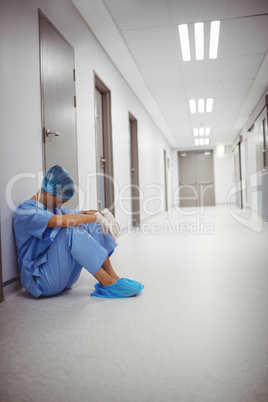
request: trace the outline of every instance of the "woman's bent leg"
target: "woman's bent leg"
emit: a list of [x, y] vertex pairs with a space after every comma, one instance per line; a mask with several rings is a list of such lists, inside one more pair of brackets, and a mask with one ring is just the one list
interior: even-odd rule
[[[111, 237], [107, 239], [102, 239], [101, 233], [97, 233], [94, 239], [90, 234], [87, 225], [68, 228], [62, 228], [55, 238], [47, 253], [47, 262], [40, 267], [40, 272], [41, 276], [36, 278], [36, 282], [41, 291], [43, 296], [49, 296], [57, 294], [73, 285], [78, 279], [80, 275], [82, 267], [86, 269], [101, 282], [105, 286], [115, 282], [113, 278], [101, 268], [108, 255], [112, 253], [116, 244]], [[97, 237], [100, 243], [95, 239]]]
[[115, 273], [115, 272], [112, 266], [109, 256], [108, 256], [102, 265], [102, 268], [113, 278], [117, 280], [121, 278]]

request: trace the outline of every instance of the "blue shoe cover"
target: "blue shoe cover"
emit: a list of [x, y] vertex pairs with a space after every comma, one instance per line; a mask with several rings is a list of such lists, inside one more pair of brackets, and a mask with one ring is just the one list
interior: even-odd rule
[[[120, 278], [120, 280], [123, 284], [125, 282], [127, 286], [132, 286], [139, 290], [140, 291], [144, 289], [144, 285], [139, 282], [129, 279], [125, 278], [124, 278]], [[95, 285], [95, 289], [98, 289], [100, 285], [100, 283], [98, 283]]]
[[144, 289], [144, 285], [139, 282], [126, 278], [121, 278], [123, 281], [131, 283], [138, 287], [141, 291], [142, 290]]
[[141, 288], [132, 283], [128, 282], [121, 278], [117, 281], [117, 282], [111, 285], [103, 287], [99, 282], [95, 286], [95, 292], [91, 293], [90, 296], [93, 296], [105, 298], [122, 298], [131, 297], [136, 295], [141, 292]]

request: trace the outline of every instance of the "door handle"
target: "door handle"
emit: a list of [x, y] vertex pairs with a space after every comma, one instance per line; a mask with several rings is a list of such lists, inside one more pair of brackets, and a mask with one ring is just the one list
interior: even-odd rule
[[102, 158], [100, 158], [100, 162], [101, 162], [105, 163], [106, 161], [106, 159]]
[[205, 184], [203, 185], [208, 184], [213, 184], [214, 181], [212, 180], [210, 181], [197, 181], [196, 183], [200, 185], [202, 185]]
[[133, 167], [131, 170], [132, 174], [135, 170]]
[[194, 182], [186, 182], [180, 181], [180, 185], [195, 185], [196, 184], [195, 180]]
[[52, 135], [55, 136], [60, 136], [60, 133], [55, 131], [52, 131], [48, 129], [46, 129], [45, 132], [47, 137], [52, 136]]

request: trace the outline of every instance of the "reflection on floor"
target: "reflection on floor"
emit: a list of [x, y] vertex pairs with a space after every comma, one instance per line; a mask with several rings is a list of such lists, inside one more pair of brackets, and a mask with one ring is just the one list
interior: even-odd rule
[[96, 281], [85, 270], [72, 289], [54, 298], [33, 299], [23, 290], [7, 296], [5, 302], [0, 305], [1, 333], [0, 400], [4, 402], [30, 401], [41, 402], [82, 401], [97, 402], [161, 402], [165, 401], [196, 402], [263, 402], [268, 400], [268, 256], [267, 247], [268, 223], [238, 214], [223, 206], [196, 210], [172, 211], [147, 220], [142, 227], [124, 234], [118, 241], [119, 245], [111, 260], [119, 275], [139, 280], [146, 286], [141, 295], [128, 299], [101, 299], [88, 297]]

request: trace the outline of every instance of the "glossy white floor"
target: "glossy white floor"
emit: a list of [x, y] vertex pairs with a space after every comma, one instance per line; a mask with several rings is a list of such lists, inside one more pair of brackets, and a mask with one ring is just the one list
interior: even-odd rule
[[1, 323], [1, 333], [0, 400], [4, 402], [48, 402], [88, 402], [161, 402], [165, 401], [196, 402], [266, 402], [268, 398], [268, 254], [267, 246], [268, 226], [264, 221], [261, 228], [247, 216], [231, 215], [224, 206], [197, 211], [194, 215], [178, 214], [175, 210], [171, 214], [159, 215], [148, 221], [136, 232], [124, 234], [118, 241], [119, 246], [111, 260], [119, 274], [144, 282], [145, 288], [141, 295], [128, 299], [102, 299], [88, 297], [96, 281], [85, 270], [73, 288], [57, 297], [35, 300], [22, 290], [7, 296], [5, 302], [0, 305]]

